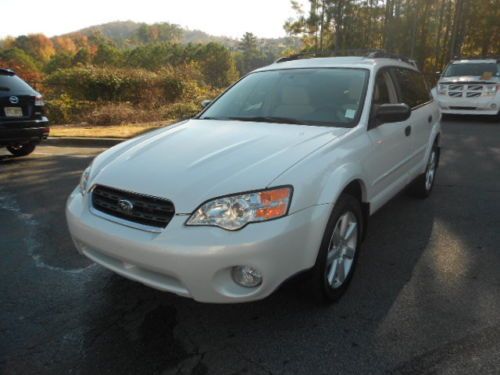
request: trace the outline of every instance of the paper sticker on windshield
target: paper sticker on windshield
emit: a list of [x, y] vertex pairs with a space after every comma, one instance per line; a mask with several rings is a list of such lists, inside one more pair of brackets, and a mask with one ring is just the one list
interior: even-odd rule
[[354, 119], [356, 114], [356, 110], [351, 109], [347, 109], [345, 113], [345, 118], [352, 119]]
[[493, 72], [485, 71], [482, 75], [481, 79], [484, 80], [488, 80], [492, 79], [493, 75]]

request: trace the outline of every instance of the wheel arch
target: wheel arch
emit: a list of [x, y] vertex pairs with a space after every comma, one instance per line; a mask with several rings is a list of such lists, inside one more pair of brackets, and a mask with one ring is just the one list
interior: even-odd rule
[[[364, 239], [366, 235], [370, 213], [370, 205], [368, 199], [368, 195], [367, 186], [360, 173], [354, 173], [354, 171], [361, 172], [353, 164], [344, 168], [342, 168], [332, 175], [329, 182], [328, 187], [334, 187], [333, 191], [327, 188], [323, 191], [323, 200], [329, 199], [329, 202], [332, 203], [332, 211], [339, 197], [343, 194], [349, 194], [358, 200], [360, 204], [363, 217], [363, 224], [362, 239]], [[348, 170], [352, 172], [349, 176], [344, 173]], [[344, 181], [344, 183], [339, 184], [339, 181]]]
[[356, 178], [348, 183], [342, 190], [339, 195], [344, 194], [348, 194], [352, 196], [357, 199], [360, 203], [363, 217], [363, 223], [362, 240], [364, 240], [366, 236], [369, 216], [370, 214], [370, 206], [368, 201], [367, 203], [366, 187], [362, 179]]

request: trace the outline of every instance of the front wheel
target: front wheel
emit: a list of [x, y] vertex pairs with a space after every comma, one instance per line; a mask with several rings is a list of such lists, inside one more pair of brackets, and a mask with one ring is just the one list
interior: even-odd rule
[[360, 203], [357, 199], [348, 194], [342, 194], [335, 205], [325, 231], [323, 239], [311, 277], [313, 291], [320, 301], [327, 302], [333, 302], [339, 299], [346, 290], [350, 282], [357, 262], [359, 250], [361, 243], [363, 228], [362, 213]]
[[35, 149], [36, 145], [32, 143], [26, 143], [28, 144], [13, 145], [7, 146], [7, 150], [12, 154], [15, 156], [25, 156], [31, 154]]

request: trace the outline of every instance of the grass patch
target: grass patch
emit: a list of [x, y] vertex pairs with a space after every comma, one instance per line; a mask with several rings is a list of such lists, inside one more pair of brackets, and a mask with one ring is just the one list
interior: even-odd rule
[[50, 127], [50, 136], [55, 137], [72, 137], [105, 138], [131, 138], [147, 132], [153, 130], [172, 124], [175, 121], [157, 121], [155, 122], [151, 122], [135, 124], [111, 125], [106, 126], [86, 125], [54, 125]]

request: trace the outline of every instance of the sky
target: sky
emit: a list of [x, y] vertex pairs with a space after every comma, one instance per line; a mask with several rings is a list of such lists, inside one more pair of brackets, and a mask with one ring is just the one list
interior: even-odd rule
[[[222, 35], [239, 38], [247, 31], [252, 32], [259, 37], [277, 37], [284, 36], [283, 24], [289, 18], [295, 16], [290, 4], [290, 0], [0, 0], [0, 38], [31, 33], [43, 33], [48, 36], [63, 34], [90, 26], [118, 20], [122, 21], [129, 20], [148, 23], [161, 22], [168, 22], [192, 29], [198, 29], [213, 35]], [[302, 4], [309, 1], [301, 0]]]

